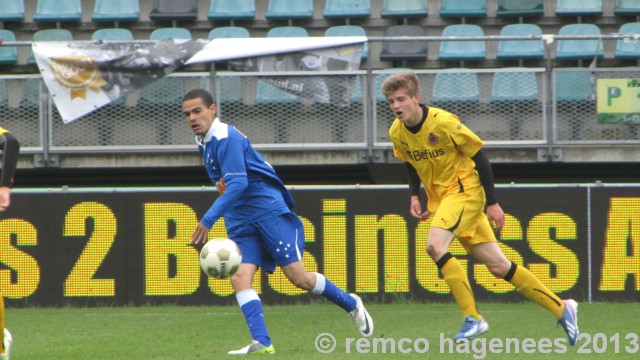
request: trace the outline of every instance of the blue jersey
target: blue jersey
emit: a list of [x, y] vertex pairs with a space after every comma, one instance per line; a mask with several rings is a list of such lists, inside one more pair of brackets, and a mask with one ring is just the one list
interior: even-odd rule
[[226, 184], [226, 191], [213, 204], [203, 217], [201, 223], [210, 229], [220, 217], [224, 216], [227, 230], [235, 228], [241, 225], [254, 222], [287, 213], [294, 208], [295, 204], [291, 195], [275, 172], [271, 165], [266, 162], [261, 154], [254, 149], [248, 138], [232, 126], [222, 122], [216, 118], [205, 136], [196, 138], [208, 175], [214, 183], [223, 178]]

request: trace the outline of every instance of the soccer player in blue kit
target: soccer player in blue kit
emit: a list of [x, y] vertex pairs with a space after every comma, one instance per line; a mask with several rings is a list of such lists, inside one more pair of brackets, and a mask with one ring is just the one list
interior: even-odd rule
[[220, 194], [200, 221], [192, 237], [192, 244], [205, 243], [208, 239], [208, 232], [217, 220], [224, 216], [228, 236], [238, 244], [242, 253], [242, 263], [238, 270], [231, 278], [231, 283], [252, 337], [252, 343], [238, 350], [233, 350], [228, 354], [274, 354], [275, 350], [267, 329], [261, 300], [252, 286], [254, 276], [259, 267], [271, 274], [279, 265], [284, 274], [295, 286], [323, 296], [342, 308], [350, 315], [362, 335], [369, 337], [373, 332], [373, 322], [358, 296], [344, 292], [321, 274], [308, 272], [302, 262], [305, 240], [302, 222], [292, 210], [295, 206], [293, 198], [273, 169], [253, 147], [249, 139], [231, 125], [221, 122], [216, 116], [216, 106], [210, 93], [202, 89], [195, 89], [188, 92], [181, 101], [184, 118], [194, 133], [207, 172]]

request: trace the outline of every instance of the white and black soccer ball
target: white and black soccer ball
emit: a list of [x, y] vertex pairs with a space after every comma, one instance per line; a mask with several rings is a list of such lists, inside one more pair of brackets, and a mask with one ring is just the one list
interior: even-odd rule
[[238, 270], [242, 260], [242, 255], [240, 250], [236, 243], [232, 240], [227, 238], [210, 239], [204, 246], [200, 252], [200, 264], [204, 273], [211, 277], [220, 279], [229, 278]]

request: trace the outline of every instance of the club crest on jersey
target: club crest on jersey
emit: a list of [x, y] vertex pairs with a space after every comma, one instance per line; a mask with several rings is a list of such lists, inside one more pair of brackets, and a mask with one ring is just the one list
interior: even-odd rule
[[429, 144], [434, 145], [435, 145], [439, 142], [439, 138], [434, 134], [433, 133], [429, 133], [428, 138]]

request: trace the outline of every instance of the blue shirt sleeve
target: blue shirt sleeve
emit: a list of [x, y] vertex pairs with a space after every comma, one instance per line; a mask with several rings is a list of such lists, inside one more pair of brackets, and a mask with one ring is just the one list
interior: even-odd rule
[[219, 160], [222, 176], [226, 184], [226, 190], [223, 196], [218, 197], [210, 208], [202, 218], [201, 223], [205, 226], [210, 229], [215, 223], [239, 198], [248, 186], [248, 180], [245, 157], [245, 153], [241, 142], [232, 138], [225, 138], [218, 142], [213, 155]]

